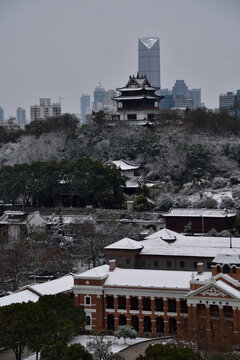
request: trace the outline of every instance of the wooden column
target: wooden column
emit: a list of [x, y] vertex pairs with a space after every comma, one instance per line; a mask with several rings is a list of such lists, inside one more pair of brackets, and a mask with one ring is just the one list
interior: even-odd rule
[[164, 320], [164, 335], [168, 335], [169, 333], [169, 325], [167, 313], [168, 311], [168, 301], [167, 299], [163, 299], [163, 303], [164, 317], [163, 316]]

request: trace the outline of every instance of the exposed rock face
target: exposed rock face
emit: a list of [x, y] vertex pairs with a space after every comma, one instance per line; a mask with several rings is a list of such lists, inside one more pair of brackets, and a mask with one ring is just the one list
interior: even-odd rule
[[65, 147], [66, 135], [64, 132], [57, 132], [53, 133], [47, 133], [43, 134], [38, 138], [32, 135], [26, 135], [21, 137], [18, 142], [14, 143], [9, 143], [2, 145], [0, 153], [0, 166], [8, 165], [12, 166], [16, 164], [26, 163], [30, 163], [38, 161], [58, 160], [62, 159]]

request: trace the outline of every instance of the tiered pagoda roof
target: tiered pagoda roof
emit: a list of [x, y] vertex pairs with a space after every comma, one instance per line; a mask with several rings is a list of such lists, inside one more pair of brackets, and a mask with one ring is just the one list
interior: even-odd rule
[[116, 102], [123, 101], [129, 101], [127, 100], [134, 101], [143, 100], [145, 99], [159, 102], [163, 97], [164, 96], [159, 96], [154, 93], [158, 90], [159, 90], [159, 87], [155, 87], [151, 86], [146, 76], [139, 76], [138, 74], [136, 78], [133, 74], [133, 76], [129, 76], [129, 79], [125, 87], [119, 88], [116, 89], [121, 93], [119, 96], [113, 97], [113, 100], [118, 101]]

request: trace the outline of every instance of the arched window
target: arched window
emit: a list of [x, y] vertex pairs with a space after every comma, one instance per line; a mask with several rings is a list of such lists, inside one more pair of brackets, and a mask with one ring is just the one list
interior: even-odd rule
[[223, 269], [223, 273], [228, 273], [226, 274], [230, 273], [230, 266], [228, 264], [224, 264]]
[[150, 317], [146, 316], [144, 318], [144, 332], [151, 332], [152, 327], [151, 326], [151, 321]]
[[111, 314], [110, 313], [107, 317], [107, 330], [114, 330], [114, 316]]
[[236, 266], [233, 266], [232, 269], [232, 273], [235, 274], [236, 274], [237, 271]]
[[124, 315], [120, 315], [119, 318], [119, 326], [127, 325], [126, 324], [126, 316]]
[[134, 314], [131, 318], [131, 325], [138, 333], [139, 329], [139, 320], [137, 316], [135, 315]]
[[175, 318], [170, 318], [169, 321], [169, 334], [176, 333], [177, 331], [177, 323]]
[[91, 297], [89, 296], [85, 296], [85, 305], [91, 305]]
[[164, 333], [164, 321], [162, 317], [157, 317], [156, 320], [156, 332], [159, 333]]
[[220, 273], [221, 272], [221, 268], [219, 264], [217, 267], [217, 273]]

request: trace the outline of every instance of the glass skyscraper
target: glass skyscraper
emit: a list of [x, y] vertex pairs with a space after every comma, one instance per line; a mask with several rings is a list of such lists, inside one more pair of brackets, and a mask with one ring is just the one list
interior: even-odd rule
[[3, 123], [4, 121], [4, 111], [2, 107], [0, 105], [0, 123]]
[[152, 86], [159, 87], [160, 89], [160, 51], [159, 38], [155, 37], [146, 37], [144, 38], [139, 38], [138, 43], [138, 72], [140, 76], [146, 75], [148, 80]]
[[24, 109], [20, 107], [18, 107], [16, 111], [17, 116], [17, 120], [18, 124], [26, 124], [26, 113], [25, 109]]
[[82, 124], [86, 124], [86, 115], [90, 113], [90, 95], [87, 95], [83, 94], [80, 99], [81, 108], [81, 112]]

